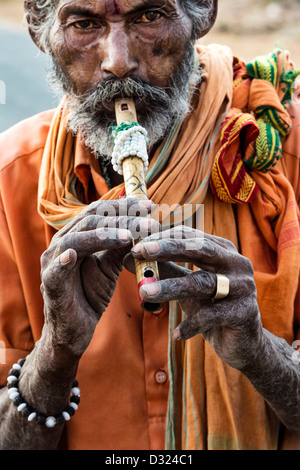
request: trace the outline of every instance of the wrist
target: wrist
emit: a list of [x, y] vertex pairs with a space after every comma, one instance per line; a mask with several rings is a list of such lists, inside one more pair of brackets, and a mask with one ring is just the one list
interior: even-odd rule
[[[11, 369], [7, 378], [7, 384], [8, 396], [17, 410], [28, 422], [40, 425], [44, 425], [49, 428], [53, 428], [64, 423], [65, 421], [69, 421], [77, 409], [80, 402], [80, 390], [76, 379], [73, 383], [71, 392], [69, 395], [69, 401], [66, 407], [62, 411], [57, 414], [53, 414], [49, 415], [36, 409], [31, 405], [27, 403], [20, 391], [19, 387], [19, 383], [22, 369], [27, 359], [20, 359], [17, 363], [13, 364], [12, 369]], [[40, 397], [43, 401], [44, 397]]]
[[[89, 319], [83, 318], [80, 323], [66, 321], [67, 324], [62, 324], [59, 322], [55, 325], [53, 321], [48, 319], [48, 315], [45, 311], [45, 320], [40, 341], [45, 346], [47, 354], [53, 351], [58, 361], [60, 357], [65, 357], [67, 361], [79, 360], [87, 348], [92, 338], [96, 325], [90, 325]], [[68, 316], [68, 312], [64, 315]]]
[[250, 374], [254, 371], [258, 371], [264, 363], [264, 359], [266, 352], [267, 346], [266, 342], [265, 331], [259, 319], [255, 329], [248, 335], [247, 340], [242, 343], [246, 346], [242, 349], [241, 355], [244, 359], [241, 364], [238, 368], [242, 373], [246, 375]]
[[64, 374], [67, 370], [71, 373], [76, 373], [77, 367], [82, 354], [74, 351], [71, 341], [70, 343], [59, 342], [50, 329], [44, 326], [40, 340], [35, 345], [36, 354], [39, 359], [40, 374], [44, 370], [48, 373], [52, 371], [57, 375], [61, 373]]
[[50, 358], [56, 369], [63, 368], [74, 363], [78, 363], [82, 355], [86, 349], [85, 345], [82, 345], [75, 332], [70, 336], [62, 332], [63, 328], [53, 328], [52, 324], [45, 320], [40, 340], [36, 343], [38, 346], [41, 354], [43, 358]]
[[250, 355], [248, 360], [240, 370], [244, 374], [251, 380], [253, 376], [257, 379], [259, 377], [263, 377], [266, 372], [266, 364], [268, 364], [268, 357], [270, 353], [270, 348], [268, 336], [267, 331], [262, 327], [260, 333], [258, 336], [256, 341], [255, 346], [252, 350], [252, 354]]
[[36, 344], [34, 349], [26, 359], [19, 378], [19, 387], [20, 393], [28, 405], [43, 414], [48, 415], [55, 415], [59, 413], [64, 409], [68, 402], [73, 383], [76, 378], [77, 369], [80, 358], [73, 355], [68, 349], [62, 348], [53, 349], [51, 343], [44, 333]]

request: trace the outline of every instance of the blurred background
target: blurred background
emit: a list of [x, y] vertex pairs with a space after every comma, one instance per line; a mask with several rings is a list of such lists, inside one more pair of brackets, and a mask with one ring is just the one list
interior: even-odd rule
[[[23, 23], [23, 0], [0, 0], [0, 132], [1, 132], [23, 119], [43, 110], [55, 107], [58, 101], [49, 88], [46, 80], [48, 64], [48, 60], [34, 45], [28, 35]], [[246, 60], [250, 60], [256, 56], [268, 53], [278, 46], [284, 47], [290, 51], [296, 67], [300, 69], [300, 0], [219, 0], [219, 14], [216, 24], [213, 29], [201, 42], [210, 43], [214, 42], [230, 46], [234, 54]]]

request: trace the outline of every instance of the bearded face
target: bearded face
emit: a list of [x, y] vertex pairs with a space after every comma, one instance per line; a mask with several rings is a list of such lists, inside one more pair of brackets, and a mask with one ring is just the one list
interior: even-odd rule
[[87, 146], [104, 158], [112, 153], [112, 140], [110, 127], [115, 125], [114, 100], [121, 97], [134, 97], [139, 123], [148, 130], [150, 148], [166, 134], [175, 118], [188, 112], [187, 97], [191, 84], [199, 79], [199, 71], [194, 75], [194, 55], [191, 40], [192, 23], [190, 19], [176, 0], [107, 0], [60, 0], [56, 9], [56, 17], [51, 31], [50, 40], [53, 62], [53, 71], [51, 75], [51, 82], [60, 87], [68, 96], [70, 129], [76, 133], [80, 132]]
[[75, 93], [55, 57], [53, 57], [53, 65], [49, 80], [53, 87], [66, 93], [69, 110], [69, 127], [75, 134], [79, 133], [88, 147], [103, 160], [110, 158], [113, 148], [111, 128], [115, 124], [114, 101], [119, 98], [133, 98], [138, 112], [138, 119], [140, 124], [147, 129], [149, 150], [165, 136], [177, 117], [183, 118], [189, 111], [188, 96], [191, 85], [197, 84], [200, 79], [200, 70], [195, 66], [193, 45], [189, 44], [183, 60], [175, 74], [171, 77], [169, 86], [163, 88], [151, 85], [135, 75], [125, 78], [110, 77], [102, 79], [97, 86], [93, 86], [83, 94]]
[[202, 24], [202, 31], [207, 31], [215, 13], [216, 0], [202, 0], [201, 2], [188, 0], [44, 0], [25, 0], [31, 33], [38, 45], [52, 56], [53, 69], [49, 81], [68, 96], [69, 116], [69, 128], [76, 133], [80, 132], [87, 146], [103, 158], [110, 155], [112, 150], [111, 126], [115, 125], [114, 100], [121, 97], [129, 97], [135, 100], [139, 123], [147, 129], [149, 136], [149, 148], [164, 137], [175, 119], [179, 116], [184, 117], [189, 110], [187, 99], [191, 85], [199, 81], [199, 69], [195, 70], [194, 54], [191, 40], [195, 38], [195, 32]]

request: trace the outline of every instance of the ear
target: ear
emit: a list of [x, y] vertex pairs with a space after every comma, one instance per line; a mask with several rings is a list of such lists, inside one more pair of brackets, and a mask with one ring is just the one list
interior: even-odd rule
[[213, 3], [210, 15], [210, 23], [208, 28], [205, 34], [207, 34], [214, 25], [217, 17], [218, 11], [218, 0], [213, 0]]
[[206, 35], [211, 29], [215, 23], [217, 17], [218, 9], [218, 0], [194, 0], [194, 2], [197, 6], [201, 8], [206, 9], [207, 15], [207, 19], [199, 24], [200, 27], [197, 28], [196, 33], [198, 39]]
[[46, 17], [45, 10], [42, 8], [38, 8], [36, 0], [24, 0], [24, 7], [25, 17], [27, 24], [29, 33], [32, 39], [39, 49], [43, 52], [45, 52], [44, 48], [41, 45], [39, 41], [39, 36], [37, 31], [39, 26], [42, 24]]

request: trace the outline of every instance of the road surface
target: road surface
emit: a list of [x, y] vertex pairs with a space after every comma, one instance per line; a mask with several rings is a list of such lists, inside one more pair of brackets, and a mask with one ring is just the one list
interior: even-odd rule
[[58, 104], [58, 99], [51, 91], [46, 81], [47, 72], [49, 65], [48, 58], [38, 50], [31, 40], [27, 32], [16, 28], [10, 28], [6, 26], [0, 26], [0, 133], [21, 120], [47, 109], [53, 108]]

